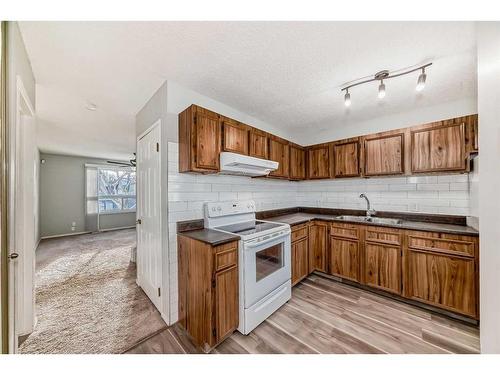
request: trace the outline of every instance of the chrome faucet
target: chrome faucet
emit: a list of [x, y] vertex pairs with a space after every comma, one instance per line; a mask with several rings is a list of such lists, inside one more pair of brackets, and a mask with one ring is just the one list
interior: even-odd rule
[[367, 203], [367, 207], [366, 216], [369, 217], [376, 214], [376, 211], [370, 208], [370, 202], [367, 196], [363, 193], [358, 197], [365, 199]]

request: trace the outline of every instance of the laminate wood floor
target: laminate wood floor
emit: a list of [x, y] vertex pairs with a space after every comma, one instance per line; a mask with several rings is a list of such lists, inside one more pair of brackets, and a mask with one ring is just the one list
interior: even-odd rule
[[[292, 299], [272, 315], [247, 336], [236, 332], [211, 352], [220, 354], [273, 353], [433, 353], [479, 353], [479, 329], [419, 308], [313, 274], [293, 288]], [[180, 327], [173, 326], [139, 344], [126, 353], [200, 353]]]

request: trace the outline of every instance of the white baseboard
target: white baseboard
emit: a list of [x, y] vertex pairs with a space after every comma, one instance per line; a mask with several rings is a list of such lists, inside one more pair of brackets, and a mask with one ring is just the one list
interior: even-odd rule
[[85, 232], [73, 232], [65, 234], [56, 235], [48, 236], [41, 237], [41, 241], [43, 239], [47, 239], [63, 237], [72, 236], [76, 235], [87, 234], [92, 233], [88, 231], [83, 231]]
[[99, 232], [104, 232], [117, 230], [128, 229], [136, 228], [135, 224], [134, 226], [128, 226], [112, 228], [104, 229], [99, 229]]

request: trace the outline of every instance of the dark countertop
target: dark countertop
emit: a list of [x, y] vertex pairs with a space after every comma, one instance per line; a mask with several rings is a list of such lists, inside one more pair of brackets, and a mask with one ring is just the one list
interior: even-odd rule
[[238, 236], [211, 229], [197, 229], [183, 232], [177, 234], [190, 238], [206, 243], [212, 246], [216, 246], [224, 244], [230, 242], [235, 241], [239, 241], [240, 237]]
[[294, 213], [265, 218], [265, 220], [289, 224], [291, 226], [307, 222], [316, 219], [364, 225], [370, 225], [381, 226], [404, 229], [425, 231], [438, 232], [453, 234], [478, 236], [479, 232], [475, 229], [468, 226], [448, 224], [438, 223], [424, 222], [403, 220], [401, 224], [375, 224], [367, 222], [363, 222], [343, 220], [334, 218], [338, 215], [329, 215], [312, 213], [298, 212], [299, 213]]

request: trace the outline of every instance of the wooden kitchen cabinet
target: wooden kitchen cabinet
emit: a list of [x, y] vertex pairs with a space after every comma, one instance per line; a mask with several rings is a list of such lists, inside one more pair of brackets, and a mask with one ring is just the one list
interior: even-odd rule
[[275, 161], [279, 163], [278, 169], [270, 173], [269, 176], [284, 178], [288, 178], [289, 174], [289, 145], [287, 141], [278, 137], [272, 136], [269, 140], [269, 160]]
[[207, 352], [217, 345], [237, 329], [239, 322], [239, 285], [238, 262], [238, 242], [236, 241], [217, 246], [212, 246], [203, 242], [181, 235], [178, 235], [178, 281], [179, 299], [178, 306], [179, 324], [188, 332], [194, 343]]
[[236, 121], [225, 117], [221, 117], [222, 124], [223, 138], [222, 136], [223, 151], [237, 153], [247, 155], [249, 154], [249, 127]]
[[321, 221], [315, 220], [310, 223], [309, 229], [309, 272], [319, 271], [327, 273], [327, 266], [326, 255], [328, 244], [328, 223]]
[[367, 226], [364, 235], [365, 240], [364, 245], [364, 284], [378, 289], [397, 294], [401, 294], [402, 282], [402, 242], [403, 236], [402, 231], [397, 229], [381, 227]]
[[413, 173], [420, 173], [446, 171], [464, 171], [467, 169], [465, 140], [465, 121], [456, 123], [440, 122], [429, 126], [425, 126], [419, 129], [415, 129], [411, 131], [411, 169]]
[[268, 148], [268, 134], [260, 130], [251, 127], [249, 134], [249, 155], [255, 157], [264, 159], [268, 159], [269, 155]]
[[335, 178], [350, 177], [355, 177], [360, 176], [360, 146], [359, 141], [356, 137], [355, 139], [346, 140], [335, 142], [333, 145], [334, 171], [333, 175]]
[[363, 142], [364, 176], [378, 176], [402, 174], [405, 172], [404, 147], [405, 136], [404, 132], [397, 131], [395, 132], [382, 133], [375, 135], [363, 137]]
[[338, 223], [332, 223], [330, 228], [329, 259], [329, 270], [331, 274], [357, 282], [361, 282], [360, 268], [361, 246], [361, 233], [362, 227], [357, 225]]
[[179, 114], [179, 172], [197, 172], [214, 173], [219, 170], [219, 155], [221, 151], [221, 129], [220, 116], [216, 113], [195, 105], [192, 105]]
[[311, 146], [307, 151], [307, 175], [308, 179], [320, 179], [331, 178], [330, 144], [322, 144], [320, 145]]
[[306, 155], [305, 148], [295, 144], [290, 143], [289, 148], [290, 159], [289, 168], [289, 180], [304, 180], [306, 177]]
[[409, 231], [406, 236], [407, 245], [403, 253], [403, 259], [404, 269], [403, 274], [404, 296], [408, 298], [468, 316], [477, 319], [479, 315], [478, 310], [478, 238], [474, 237], [436, 233]]
[[309, 257], [308, 250], [308, 238], [306, 237], [292, 243], [291, 247], [292, 251], [291, 258], [292, 256], [292, 276], [291, 281], [293, 286], [308, 276], [309, 272], [308, 257]]

